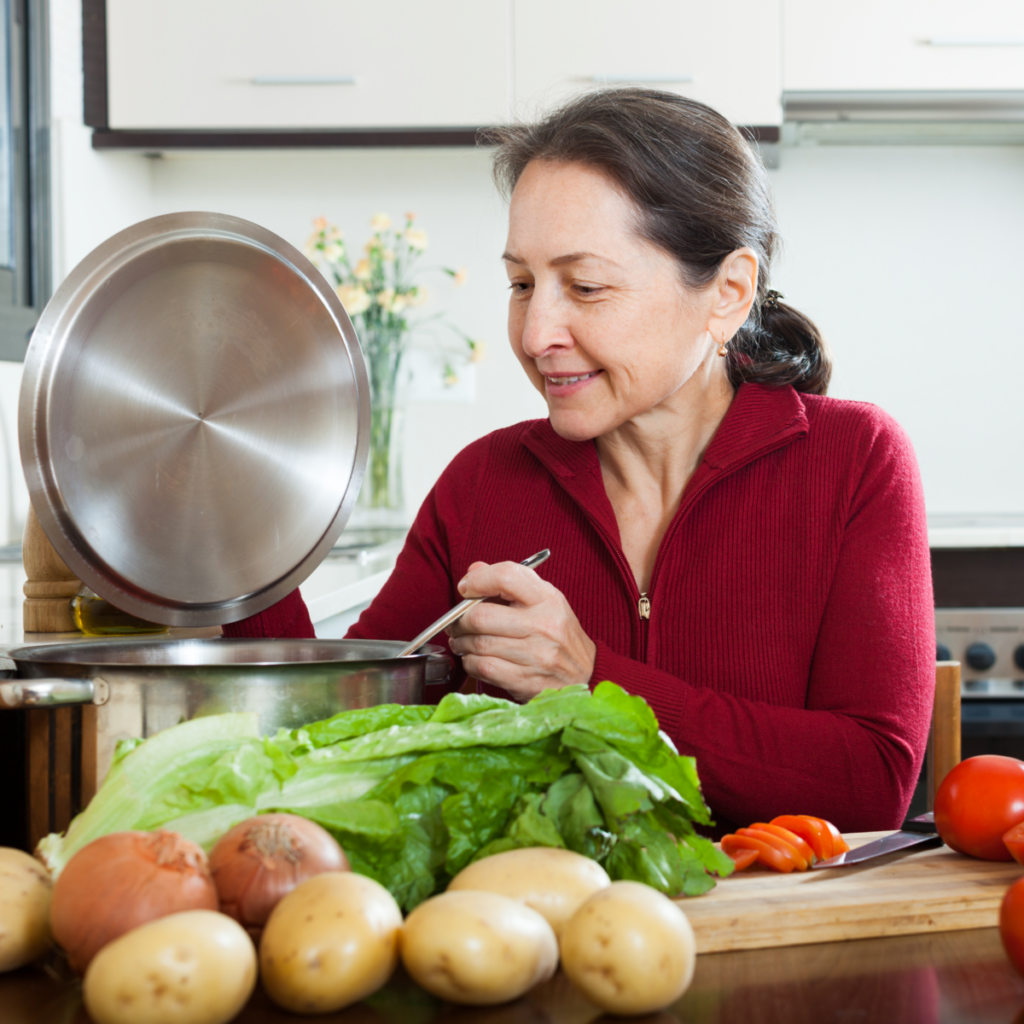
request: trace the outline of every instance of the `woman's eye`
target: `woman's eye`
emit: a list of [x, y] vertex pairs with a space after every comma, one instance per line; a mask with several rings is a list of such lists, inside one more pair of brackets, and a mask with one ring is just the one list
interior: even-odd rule
[[577, 293], [585, 296], [597, 294], [603, 290], [601, 286], [585, 284], [577, 284], [573, 286]]
[[520, 282], [514, 281], [509, 284], [510, 291], [514, 294], [523, 294], [533, 285], [529, 282]]

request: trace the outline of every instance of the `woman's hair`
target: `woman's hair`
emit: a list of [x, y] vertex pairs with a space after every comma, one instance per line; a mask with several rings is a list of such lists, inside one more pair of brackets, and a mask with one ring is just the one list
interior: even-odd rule
[[494, 159], [494, 179], [508, 198], [527, 164], [534, 160], [584, 164], [604, 171], [634, 203], [639, 215], [640, 235], [678, 259], [687, 284], [702, 288], [713, 280], [725, 258], [738, 248], [749, 247], [759, 258], [757, 289], [750, 316], [729, 344], [728, 371], [733, 384], [748, 381], [774, 386], [791, 385], [801, 391], [824, 395], [831, 375], [831, 359], [825, 340], [809, 318], [769, 293], [769, 271], [779, 240], [767, 173], [752, 145], [724, 117], [702, 103], [661, 91], [632, 88], [593, 92], [571, 101], [536, 124], [516, 124], [485, 130], [481, 141], [499, 146]]

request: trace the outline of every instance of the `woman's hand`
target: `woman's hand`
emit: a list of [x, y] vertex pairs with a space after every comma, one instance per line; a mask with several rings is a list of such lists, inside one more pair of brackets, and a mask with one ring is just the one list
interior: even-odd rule
[[595, 664], [596, 646], [586, 635], [563, 594], [531, 570], [511, 561], [490, 565], [476, 561], [457, 587], [463, 597], [492, 597], [504, 599], [508, 605], [484, 602], [474, 607], [448, 628], [451, 652], [462, 657], [466, 675], [503, 688], [519, 700], [527, 700], [544, 689], [589, 682]]

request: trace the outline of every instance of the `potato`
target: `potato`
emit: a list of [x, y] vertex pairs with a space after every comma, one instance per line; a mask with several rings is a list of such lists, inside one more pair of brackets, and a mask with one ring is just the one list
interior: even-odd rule
[[251, 939], [237, 922], [223, 914], [208, 910], [194, 910], [168, 915], [131, 930], [104, 947], [89, 964], [84, 979], [84, 1001], [94, 1024], [223, 1024], [238, 1015], [255, 987], [257, 970], [256, 955]]
[[0, 848], [0, 972], [18, 968], [40, 956], [52, 943], [49, 916], [53, 882], [44, 866], [28, 854], [16, 849]]
[[612, 1013], [630, 1015], [652, 1012], [675, 1002], [687, 989], [694, 973], [696, 950], [693, 930], [680, 906], [648, 885], [630, 881], [617, 881], [588, 899], [564, 928], [561, 939], [562, 966], [569, 979], [594, 1003]]
[[408, 972], [424, 989], [441, 998], [470, 1005], [490, 1005], [512, 1000], [553, 975], [558, 963], [558, 945], [552, 928], [540, 914], [521, 903], [498, 894], [471, 890], [460, 890], [433, 897], [414, 909], [406, 920], [401, 933], [401, 957]]
[[280, 1007], [300, 1013], [322, 1013], [334, 1011], [364, 998], [384, 986], [397, 965], [399, 932], [403, 915], [389, 891], [370, 878], [351, 872], [325, 872], [307, 879], [279, 902], [268, 919], [260, 944], [260, 964], [263, 982], [268, 994]]
[[544, 917], [559, 937], [566, 922], [594, 892], [610, 885], [610, 879], [602, 867], [589, 858], [565, 849], [545, 847], [535, 847], [508, 851], [485, 858], [469, 865], [452, 879], [447, 891], [468, 889], [497, 893], [526, 904]]

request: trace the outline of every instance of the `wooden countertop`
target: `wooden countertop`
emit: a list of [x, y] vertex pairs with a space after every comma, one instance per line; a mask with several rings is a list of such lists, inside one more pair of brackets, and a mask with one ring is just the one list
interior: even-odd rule
[[[1008, 1024], [1021, 1020], [1024, 1009], [1024, 980], [1005, 958], [996, 928], [711, 954], [699, 956], [692, 986], [679, 1002], [666, 1011], [634, 1020], [649, 1024], [847, 1024], [851, 1022], [914, 1024]], [[551, 982], [513, 1003], [493, 1008], [456, 1007], [438, 1003], [400, 974], [371, 1001], [334, 1014], [302, 1019], [276, 1009], [259, 988], [236, 1024], [296, 1024], [300, 1019], [335, 1024], [586, 1024], [599, 1020], [611, 1024], [624, 1018], [601, 1017], [559, 974]], [[88, 1022], [76, 983], [34, 967], [0, 976], [0, 1000], [5, 1024], [38, 1024], [51, 1021]]]

